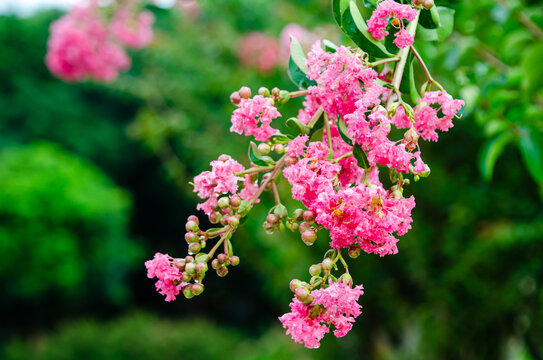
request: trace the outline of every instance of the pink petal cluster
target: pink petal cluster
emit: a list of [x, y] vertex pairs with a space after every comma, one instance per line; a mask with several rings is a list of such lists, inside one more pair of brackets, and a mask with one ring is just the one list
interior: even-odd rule
[[[314, 297], [314, 301], [308, 306], [302, 304], [295, 296], [290, 304], [291, 312], [285, 314], [279, 318], [283, 325], [287, 330], [286, 334], [291, 335], [293, 340], [304, 345], [308, 348], [318, 348], [320, 345], [320, 341], [329, 330], [333, 324], [335, 328], [334, 333], [335, 337], [343, 337], [351, 330], [352, 324], [361, 313], [361, 307], [358, 303], [358, 299], [363, 293], [363, 287], [360, 285], [352, 288], [342, 283], [330, 283], [329, 287], [322, 289], [313, 290], [310, 294]], [[315, 314], [312, 310], [316, 308], [321, 310]]]
[[125, 46], [132, 49], [141, 49], [148, 46], [153, 41], [153, 33], [152, 26], [154, 22], [154, 16], [150, 11], [145, 11], [135, 14], [130, 9], [127, 8], [118, 10], [112, 19], [110, 26], [111, 34], [121, 43]]
[[[423, 98], [417, 100], [419, 104], [415, 110], [415, 116], [414, 127], [420, 134], [423, 139], [427, 140], [438, 141], [438, 136], [436, 130], [446, 131], [453, 127], [452, 119], [456, 114], [464, 105], [464, 101], [454, 99], [444, 91], [434, 91], [425, 93]], [[442, 116], [438, 116], [441, 112]]]
[[55, 76], [67, 81], [79, 81], [89, 78], [99, 81], [112, 81], [117, 77], [119, 71], [126, 70], [130, 67], [130, 59], [122, 47], [111, 41], [108, 28], [101, 19], [97, 10], [97, 5], [91, 4], [87, 6], [76, 6], [68, 13], [52, 24], [50, 29], [51, 35], [48, 41], [48, 51], [46, 57], [46, 65]]
[[253, 135], [257, 141], [267, 141], [269, 137], [275, 134], [278, 131], [270, 126], [273, 119], [281, 116], [278, 110], [270, 102], [270, 100], [261, 95], [257, 95], [249, 99], [241, 99], [237, 109], [234, 112], [231, 118], [232, 125], [230, 131], [240, 134], [245, 134], [246, 136]]
[[147, 274], [148, 278], [152, 278], [156, 277], [158, 279], [155, 285], [158, 292], [166, 297], [165, 301], [170, 301], [175, 300], [181, 289], [186, 284], [181, 281], [182, 273], [173, 263], [174, 259], [166, 254], [156, 253], [153, 259], [144, 262], [148, 272]]
[[197, 208], [204, 211], [207, 215], [212, 212], [211, 206], [213, 202], [217, 200], [219, 194], [228, 193], [236, 194], [238, 190], [238, 181], [244, 181], [242, 177], [236, 176], [236, 173], [244, 171], [246, 169], [242, 165], [227, 155], [221, 155], [219, 159], [210, 163], [212, 170], [203, 172], [194, 178], [194, 190], [200, 198], [208, 200], [203, 203], [198, 204]]
[[383, 40], [389, 33], [386, 29], [388, 25], [390, 18], [394, 18], [400, 20], [400, 31], [395, 34], [396, 38], [394, 42], [399, 48], [410, 46], [413, 42], [413, 36], [408, 33], [404, 28], [403, 22], [401, 20], [413, 21], [417, 15], [417, 11], [410, 6], [398, 3], [393, 0], [385, 0], [379, 4], [368, 21], [368, 33], [369, 31], [376, 40]]
[[244, 65], [253, 67], [264, 72], [272, 70], [279, 64], [280, 56], [280, 49], [278, 40], [263, 33], [257, 32], [252, 32], [240, 39], [238, 46], [237, 56]]
[[147, 11], [136, 14], [132, 11], [131, 7], [121, 8], [114, 14], [112, 20], [109, 24], [104, 22], [97, 0], [92, 0], [88, 4], [75, 6], [66, 14], [51, 25], [48, 43], [48, 50], [45, 61], [52, 74], [65, 81], [81, 81], [87, 79], [106, 82], [115, 80], [120, 72], [130, 69], [131, 62], [123, 46], [135, 49], [139, 49], [149, 45], [153, 37], [152, 26], [154, 19], [153, 15]]

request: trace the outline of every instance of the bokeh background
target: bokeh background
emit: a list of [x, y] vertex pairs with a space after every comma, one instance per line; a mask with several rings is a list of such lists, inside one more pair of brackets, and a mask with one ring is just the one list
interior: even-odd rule
[[[350, 263], [355, 282], [364, 284], [363, 314], [345, 338], [326, 337], [319, 350], [307, 350], [284, 335], [277, 317], [287, 311], [291, 294], [287, 284], [292, 277], [306, 278], [308, 265], [318, 262], [327, 244], [325, 235], [310, 249], [295, 234], [283, 233], [267, 236], [261, 228], [266, 206], [260, 206], [233, 239], [242, 264], [221, 280], [210, 272], [205, 293], [197, 298], [165, 303], [146, 274], [143, 262], [158, 251], [184, 257], [184, 223], [198, 202], [188, 182], [222, 153], [230, 153], [246, 165], [247, 139], [229, 132], [229, 94], [243, 86], [295, 89], [288, 79], [281, 54], [280, 33], [291, 22], [335, 41], [346, 41], [334, 27], [328, 0], [205, 0], [196, 12], [149, 7], [157, 17], [155, 41], [149, 48], [133, 53], [133, 68], [111, 84], [82, 83], [69, 85], [51, 76], [44, 64], [49, 25], [63, 13], [56, 9], [24, 15], [0, 14], [0, 322], [0, 358], [8, 360], [29, 359], [328, 359], [348, 356], [353, 359], [543, 359], [543, 66], [543, 6], [539, 0], [481, 0], [435, 1], [456, 9], [454, 34], [444, 42], [418, 45], [432, 72], [450, 93], [467, 101], [462, 117], [451, 131], [440, 136], [440, 142], [422, 145], [432, 176], [409, 186], [408, 192], [416, 197], [413, 228], [399, 243], [400, 254], [383, 258], [366, 254]], [[264, 38], [279, 59], [271, 64], [256, 61]], [[295, 100], [281, 110], [293, 114], [300, 102]]]

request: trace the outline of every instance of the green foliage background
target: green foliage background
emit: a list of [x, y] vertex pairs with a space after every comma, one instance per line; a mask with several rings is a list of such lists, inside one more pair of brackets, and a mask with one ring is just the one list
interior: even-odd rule
[[[464, 113], [450, 132], [422, 147], [433, 174], [408, 188], [417, 199], [413, 228], [399, 243], [400, 253], [390, 257], [362, 256], [351, 265], [355, 281], [364, 284], [363, 311], [352, 332], [340, 340], [329, 336], [318, 351], [305, 350], [280, 333], [277, 317], [288, 310], [290, 277], [306, 277], [308, 265], [318, 262], [327, 243], [325, 234], [309, 249], [294, 234], [265, 235], [261, 227], [268, 199], [233, 238], [242, 263], [223, 280], [210, 274], [206, 292], [195, 299], [164, 303], [146, 276], [143, 261], [158, 251], [184, 256], [184, 221], [198, 202], [187, 183], [222, 153], [229, 153], [246, 164], [247, 139], [229, 133], [230, 93], [243, 85], [273, 87], [294, 90], [283, 67], [264, 74], [241, 65], [236, 55], [237, 40], [249, 31], [261, 31], [276, 37], [284, 26], [293, 21], [309, 29], [333, 24], [328, 1], [210, 0], [202, 3], [201, 17], [190, 21], [179, 12], [152, 8], [157, 16], [157, 36], [151, 47], [133, 54], [133, 68], [111, 84], [65, 84], [52, 77], [43, 64], [48, 25], [61, 14], [48, 11], [23, 20], [12, 16], [0, 16], [0, 262], [0, 284], [4, 290], [0, 302], [0, 357], [7, 359], [90, 359], [219, 358], [225, 351], [241, 359], [335, 358], [341, 356], [372, 359], [541, 359], [543, 355], [543, 215], [541, 191], [543, 180], [543, 79], [541, 72], [543, 8], [539, 1], [435, 1], [456, 10], [454, 33], [442, 43], [417, 43], [433, 74], [452, 94], [467, 101]], [[280, 109], [285, 118], [296, 113], [297, 100]], [[288, 202], [290, 211], [299, 205]]]

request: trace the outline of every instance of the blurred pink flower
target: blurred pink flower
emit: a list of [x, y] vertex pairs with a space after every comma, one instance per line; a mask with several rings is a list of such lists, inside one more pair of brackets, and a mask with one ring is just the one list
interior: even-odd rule
[[286, 25], [281, 32], [279, 41], [280, 45], [280, 58], [282, 62], [287, 63], [290, 55], [290, 36], [295, 37], [299, 41], [303, 48], [306, 52], [310, 50], [312, 44], [319, 39], [318, 35], [304, 28], [299, 25], [294, 23], [289, 23], [291, 24]]
[[261, 71], [269, 71], [277, 66], [279, 58], [279, 43], [277, 39], [259, 32], [251, 32], [239, 41], [237, 49], [238, 50], [237, 54], [239, 59], [244, 65], [254, 67]]
[[177, 5], [180, 10], [190, 19], [197, 19], [200, 14], [200, 6], [196, 0], [177, 0]]

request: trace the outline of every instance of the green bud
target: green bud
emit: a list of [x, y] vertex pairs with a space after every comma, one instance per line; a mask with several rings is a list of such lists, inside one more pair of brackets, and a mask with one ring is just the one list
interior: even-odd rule
[[190, 285], [190, 289], [193, 294], [196, 295], [196, 296], [201, 294], [204, 290], [204, 285], [200, 283], [195, 283]]
[[196, 232], [198, 229], [198, 224], [194, 221], [191, 220], [186, 223], [186, 230], [188, 231], [192, 231]]
[[303, 220], [303, 216], [304, 210], [299, 208], [295, 210], [294, 209], [293, 215], [294, 216], [292, 216], [295, 221], [299, 221], [298, 222]]
[[216, 270], [220, 268], [223, 265], [219, 263], [218, 259], [213, 259], [213, 261], [211, 263], [212, 268]]
[[225, 268], [224, 266], [216, 270], [218, 276], [223, 277], [224, 277], [228, 274], [228, 270], [226, 266]]
[[317, 234], [313, 230], [309, 229], [305, 231], [302, 234], [301, 238], [304, 243], [309, 246], [313, 245], [317, 238]]
[[232, 266], [236, 266], [239, 265], [240, 261], [240, 258], [237, 256], [233, 256], [231, 257], [230, 258], [230, 262]]
[[230, 205], [230, 201], [228, 197], [224, 196], [219, 199], [218, 200], [218, 204], [221, 209], [225, 209], [226, 208]]
[[308, 289], [304, 287], [299, 287], [294, 291], [296, 298], [302, 302], [304, 302], [310, 295], [310, 293]]
[[230, 216], [228, 220], [228, 224], [233, 227], [237, 227], [239, 224], [239, 218], [236, 216]]
[[196, 295], [192, 292], [191, 285], [187, 285], [182, 289], [183, 295], [186, 297], [184, 298], [190, 299], [194, 297]]
[[230, 197], [230, 205], [234, 208], [238, 208], [241, 204], [242, 199], [241, 199], [239, 195], [235, 194]]
[[189, 254], [190, 253], [195, 254], [199, 252], [201, 248], [201, 246], [199, 242], [195, 242], [197, 243], [191, 243], [188, 247]]
[[241, 216], [242, 217], [246, 216], [251, 209], [252, 205], [248, 202], [250, 201], [242, 200], [240, 206], [239, 206], [237, 214]]
[[322, 265], [322, 269], [325, 271], [329, 271], [333, 268], [334, 264], [332, 260], [333, 259], [327, 258], [323, 260]]
[[185, 265], [185, 272], [191, 277], [195, 275], [196, 264], [193, 262], [192, 262]]
[[291, 96], [289, 91], [281, 90], [279, 94], [279, 99], [282, 105], [289, 101]]
[[266, 222], [268, 222], [271, 226], [276, 225], [279, 221], [280, 218], [278, 214], [272, 213], [273, 214], [268, 214], [268, 216], [266, 218]]
[[352, 258], [354, 259], [359, 257], [361, 253], [361, 249], [360, 248], [355, 246], [351, 246], [348, 251], [348, 255]]
[[353, 280], [351, 275], [347, 273], [344, 273], [344, 274], [340, 276], [339, 281], [340, 282], [345, 284], [349, 286], [352, 286], [353, 284]]
[[270, 145], [266, 143], [260, 143], [257, 148], [258, 152], [263, 155], [266, 155], [270, 153], [271, 149]]
[[302, 282], [301, 281], [297, 279], [292, 279], [289, 285], [289, 286], [292, 292], [295, 292], [296, 289], [303, 286]]
[[261, 87], [260, 89], [259, 87], [258, 94], [265, 97], [269, 97], [271, 94], [269, 90], [265, 87]]
[[303, 300], [302, 303], [307, 306], [308, 305], [309, 305], [313, 302], [314, 298], [312, 295], [309, 295], [304, 302]]
[[273, 213], [276, 214], [280, 219], [284, 218], [288, 216], [288, 211], [286, 207], [282, 204], [279, 204], [274, 208]]
[[315, 265], [311, 265], [309, 269], [309, 272], [311, 276], [317, 276], [321, 274], [322, 269], [320, 264], [313, 264]]
[[310, 229], [312, 225], [307, 222], [302, 222], [299, 227], [299, 231], [302, 233]]

